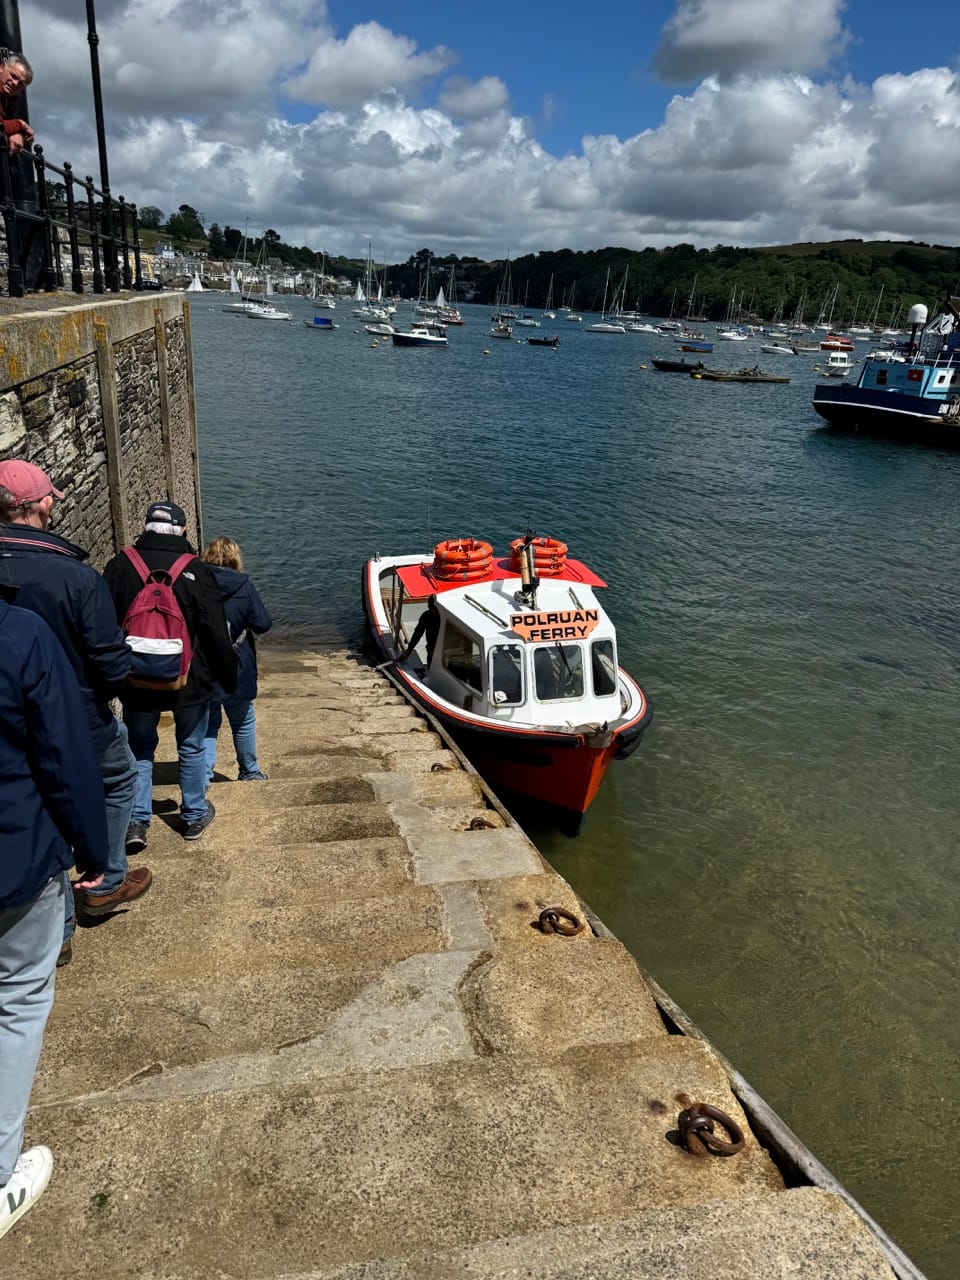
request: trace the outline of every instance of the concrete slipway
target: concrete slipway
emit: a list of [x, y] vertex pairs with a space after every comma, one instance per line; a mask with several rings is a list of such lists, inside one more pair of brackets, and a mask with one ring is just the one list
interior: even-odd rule
[[[348, 654], [269, 654], [258, 709], [261, 757], [272, 778], [267, 784], [214, 783], [218, 817], [199, 844], [185, 844], [169, 823], [176, 801], [173, 737], [164, 730], [156, 773], [158, 809], [144, 860], [155, 869], [155, 887], [135, 908], [78, 933], [74, 962], [61, 972], [25, 1136], [51, 1145], [58, 1161], [49, 1191], [0, 1246], [2, 1274], [19, 1280], [138, 1276], [148, 1280], [326, 1280], [542, 1277], [548, 1279], [785, 1277], [878, 1280], [916, 1274], [904, 1259], [889, 1255], [841, 1194], [785, 1177], [744, 1116], [727, 1067], [701, 1039], [677, 1033], [627, 951], [599, 925], [570, 938], [536, 928], [541, 909], [560, 906], [583, 919], [584, 907], [429, 724], [402, 701], [387, 678]], [[678, 1111], [692, 1099], [713, 1103], [746, 1128], [746, 1149], [732, 1157], [692, 1156], [674, 1141]]]

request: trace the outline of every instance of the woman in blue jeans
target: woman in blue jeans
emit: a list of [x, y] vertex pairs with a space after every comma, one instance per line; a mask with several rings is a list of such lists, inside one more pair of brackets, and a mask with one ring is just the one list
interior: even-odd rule
[[203, 559], [212, 566], [220, 589], [229, 630], [237, 658], [237, 686], [235, 692], [226, 697], [218, 686], [211, 702], [204, 746], [207, 766], [207, 784], [212, 780], [216, 762], [217, 740], [224, 710], [230, 723], [239, 769], [239, 780], [266, 780], [267, 776], [260, 768], [257, 757], [254, 703], [257, 693], [257, 665], [255, 636], [267, 632], [272, 625], [272, 620], [251, 580], [244, 572], [240, 546], [232, 539], [222, 536], [213, 540], [207, 547]]

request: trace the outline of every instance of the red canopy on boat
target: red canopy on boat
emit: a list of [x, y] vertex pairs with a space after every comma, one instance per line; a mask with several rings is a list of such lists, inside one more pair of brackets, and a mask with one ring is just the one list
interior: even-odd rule
[[[521, 578], [520, 574], [510, 568], [509, 558], [494, 560], [490, 574], [472, 583], [438, 578], [433, 571], [433, 561], [427, 561], [421, 564], [398, 566], [396, 572], [408, 594], [415, 598], [422, 598], [445, 591], [466, 586], [478, 586], [491, 581]], [[582, 562], [568, 558], [562, 574], [542, 577], [541, 582], [568, 582], [593, 587], [604, 587], [608, 585]]]

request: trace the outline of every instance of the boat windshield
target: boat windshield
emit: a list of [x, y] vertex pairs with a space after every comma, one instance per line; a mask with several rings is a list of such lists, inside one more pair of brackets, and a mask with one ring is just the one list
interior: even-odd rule
[[534, 653], [534, 669], [536, 696], [539, 701], [553, 701], [584, 696], [584, 675], [582, 647], [578, 644], [556, 644], [538, 646]]

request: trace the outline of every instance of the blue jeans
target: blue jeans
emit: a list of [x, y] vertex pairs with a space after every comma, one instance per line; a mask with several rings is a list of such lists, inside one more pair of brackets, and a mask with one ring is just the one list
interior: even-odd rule
[[[125, 849], [126, 832], [130, 822], [137, 781], [137, 764], [128, 744], [127, 727], [119, 721], [116, 736], [100, 755], [99, 764], [103, 782], [108, 834], [107, 865], [101, 885], [87, 893], [91, 896], [107, 895], [118, 889], [126, 877], [128, 865]], [[64, 942], [72, 937], [76, 926], [73, 895], [70, 891], [65, 898]]]
[[205, 753], [208, 785], [213, 776], [217, 754], [217, 738], [222, 722], [222, 711], [226, 712], [231, 728], [239, 770], [239, 781], [259, 773], [260, 767], [257, 759], [255, 714], [253, 700], [226, 699], [222, 704], [216, 701], [211, 702], [205, 742]]
[[62, 877], [58, 875], [29, 903], [15, 908], [0, 908], [0, 1188], [10, 1180], [21, 1152], [23, 1128], [47, 1019], [53, 1003], [56, 958], [60, 949], [64, 914]]
[[[206, 733], [209, 703], [179, 707], [173, 711], [179, 766], [179, 781], [181, 793], [181, 818], [185, 824], [201, 821], [206, 814], [206, 765], [204, 753], [204, 738]], [[124, 720], [129, 732], [130, 747], [136, 760], [137, 774], [136, 794], [131, 819], [149, 825], [152, 815], [153, 762], [158, 740], [159, 711], [145, 711], [124, 707]]]

